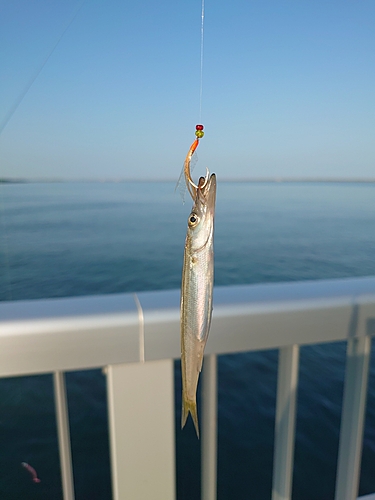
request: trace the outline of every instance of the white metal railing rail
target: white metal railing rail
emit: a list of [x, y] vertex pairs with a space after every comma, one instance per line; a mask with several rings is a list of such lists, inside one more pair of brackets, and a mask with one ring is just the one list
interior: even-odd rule
[[[64, 371], [106, 366], [113, 491], [115, 499], [175, 498], [175, 473], [173, 359], [180, 357], [179, 324], [179, 290], [157, 292], [0, 303], [0, 377], [50, 372], [54, 374], [55, 392], [64, 500], [74, 499], [69, 434], [64, 379]], [[375, 331], [375, 277], [215, 288], [214, 312], [203, 376], [202, 421], [202, 500], [214, 500], [216, 496], [217, 418], [217, 354], [272, 348], [280, 348], [279, 362], [274, 455], [273, 500], [287, 500], [291, 498], [299, 345], [348, 340], [346, 373], [335, 500], [353, 500], [357, 497], [371, 339]]]

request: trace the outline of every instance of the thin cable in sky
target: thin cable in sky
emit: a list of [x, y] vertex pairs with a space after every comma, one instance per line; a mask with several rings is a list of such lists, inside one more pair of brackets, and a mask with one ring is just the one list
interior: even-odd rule
[[202, 116], [202, 104], [203, 82], [203, 60], [204, 38], [204, 0], [202, 0], [201, 17], [201, 35], [200, 56], [200, 96], [199, 103], [200, 101], [199, 108], [199, 122], [201, 122]]
[[[3, 119], [0, 123], [0, 136], [8, 123], [26, 95], [33, 84], [43, 69], [68, 29], [75, 19], [83, 6], [86, 0], [82, 0], [78, 5], [61, 34], [39, 67], [35, 71], [18, 97], [8, 111]], [[10, 273], [10, 255], [8, 241], [8, 236], [7, 227], [5, 219], [4, 196], [3, 189], [0, 189], [0, 222], [2, 231], [1, 232], [3, 242], [4, 264], [5, 270], [4, 277], [8, 290], [7, 300], [12, 300], [12, 283]], [[0, 179], [0, 185], [1, 183], [1, 177]]]
[[43, 61], [41, 65], [37, 68], [35, 72], [27, 83], [25, 87], [20, 94], [6, 114], [4, 118], [0, 123], [0, 135], [19, 106], [33, 84], [41, 72], [53, 53], [60, 42], [64, 36], [66, 32], [77, 16], [79, 12], [83, 6], [86, 0], [82, 0], [76, 9], [59, 37]]

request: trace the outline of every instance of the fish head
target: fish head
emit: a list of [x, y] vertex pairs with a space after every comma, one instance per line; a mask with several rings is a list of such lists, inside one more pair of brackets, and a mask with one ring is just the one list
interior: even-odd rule
[[207, 242], [213, 235], [213, 234], [216, 194], [216, 175], [212, 174], [211, 176], [201, 177], [197, 187], [195, 201], [191, 212], [188, 218], [188, 236], [191, 240], [192, 250], [196, 251], [204, 247]]

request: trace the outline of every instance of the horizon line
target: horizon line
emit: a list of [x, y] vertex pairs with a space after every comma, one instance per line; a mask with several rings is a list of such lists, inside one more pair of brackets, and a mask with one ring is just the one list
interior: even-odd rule
[[[286, 183], [290, 182], [295, 183], [309, 182], [326, 183], [375, 183], [375, 177], [306, 177], [278, 176], [276, 177], [237, 177], [239, 178], [225, 177], [219, 180], [220, 182], [235, 183], [241, 182], [252, 183]], [[82, 182], [93, 183], [114, 183], [137, 182], [176, 182], [176, 179], [172, 179], [168, 178], [164, 179], [142, 178], [49, 178], [45, 177], [35, 178], [16, 178], [4, 177], [0, 179], [0, 183], [6, 184], [7, 183], [78, 183]]]

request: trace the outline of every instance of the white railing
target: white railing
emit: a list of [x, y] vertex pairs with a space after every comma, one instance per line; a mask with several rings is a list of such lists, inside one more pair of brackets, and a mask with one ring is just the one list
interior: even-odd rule
[[[54, 381], [64, 500], [72, 500], [74, 496], [64, 371], [106, 366], [113, 493], [115, 500], [152, 498], [175, 499], [175, 466], [173, 360], [180, 356], [179, 322], [179, 290], [132, 294], [11, 302], [0, 303], [0, 373], [1, 377], [52, 372]], [[202, 500], [216, 500], [217, 418], [217, 376], [216, 355], [224, 353], [279, 348], [279, 359], [272, 500], [287, 500], [291, 498], [299, 351], [300, 345], [347, 340], [347, 360], [335, 500], [353, 500], [357, 497], [371, 341], [375, 328], [375, 277], [362, 278], [216, 288], [214, 296], [214, 314], [204, 367], [202, 407]]]

